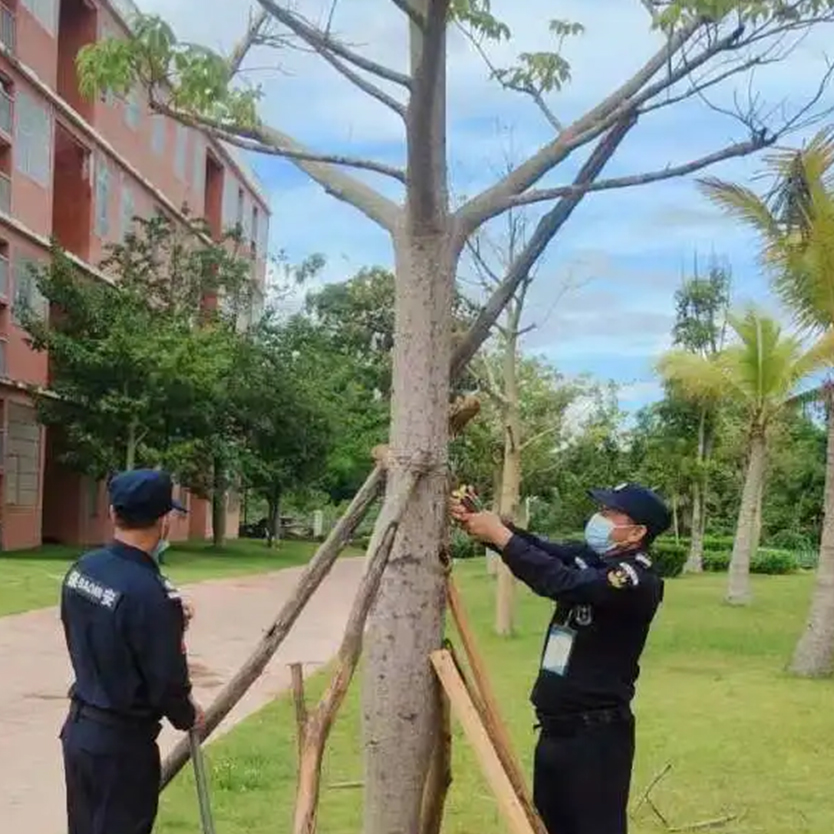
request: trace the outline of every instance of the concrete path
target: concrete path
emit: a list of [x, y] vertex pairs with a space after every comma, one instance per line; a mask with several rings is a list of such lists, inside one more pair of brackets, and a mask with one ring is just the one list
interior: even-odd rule
[[[72, 679], [57, 609], [52, 608], [0, 619], [0, 817], [3, 831], [37, 834], [62, 834], [66, 831], [62, 761], [58, 734], [67, 710], [66, 692]], [[208, 705], [220, 687], [230, 679], [296, 585], [301, 569], [296, 567], [269, 574], [203, 582], [183, 588], [197, 610], [186, 638], [197, 700]], [[308, 671], [329, 661], [337, 649], [362, 572], [362, 559], [341, 559], [310, 602], [260, 680], [254, 685], [211, 738], [218, 736], [289, 687], [289, 662], [304, 662]], [[166, 723], [159, 741], [163, 756], [181, 736]]]

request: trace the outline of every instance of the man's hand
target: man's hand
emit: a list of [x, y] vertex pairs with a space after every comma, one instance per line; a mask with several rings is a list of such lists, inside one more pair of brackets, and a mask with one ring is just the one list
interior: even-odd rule
[[474, 513], [467, 510], [461, 501], [453, 498], [450, 504], [450, 513], [453, 519], [460, 524], [469, 535], [483, 542], [490, 543], [502, 549], [512, 537], [512, 532], [505, 525], [499, 516], [490, 512], [478, 512]]
[[195, 610], [193, 605], [188, 599], [182, 598], [181, 602], [185, 625], [186, 630], [189, 627], [190, 623], [194, 616]]

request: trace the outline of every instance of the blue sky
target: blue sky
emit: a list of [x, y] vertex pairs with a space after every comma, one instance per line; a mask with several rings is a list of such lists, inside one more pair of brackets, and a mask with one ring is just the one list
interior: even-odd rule
[[[754, 240], [748, 231], [727, 221], [699, 194], [692, 179], [680, 179], [625, 190], [589, 194], [540, 263], [530, 295], [525, 323], [537, 325], [525, 338], [525, 349], [548, 357], [568, 376], [585, 372], [623, 384], [621, 404], [630, 411], [658, 396], [651, 364], [668, 345], [674, 315], [674, 293], [696, 255], [704, 266], [712, 253], [731, 264], [735, 305], [754, 302], [779, 313], [755, 262]], [[654, 52], [659, 44], [640, 0], [565, 0], [557, 5], [545, 0], [493, 0], [493, 11], [511, 26], [513, 41], [490, 50], [495, 64], [507, 66], [522, 51], [553, 48], [546, 24], [551, 16], [583, 23], [587, 31], [566, 44], [563, 54], [572, 63], [573, 81], [548, 101], [565, 123], [595, 104]], [[352, 86], [314, 56], [290, 51], [251, 54], [248, 77], [264, 85], [263, 118], [314, 149], [400, 163], [403, 155], [402, 128], [395, 116]], [[470, 46], [454, 32], [450, 40], [449, 87], [449, 159], [454, 195], [470, 195], [489, 184], [499, 172], [508, 153], [518, 162], [552, 136], [552, 131], [529, 99], [499, 90]], [[285, 160], [257, 157], [252, 161], [272, 200], [271, 244], [297, 261], [316, 251], [328, 258], [323, 281], [345, 280], [364, 265], [392, 265], [388, 236], [352, 208], [336, 202]], [[739, 122], [716, 113], [697, 97], [646, 116], [625, 141], [603, 176], [631, 174], [681, 163], [747, 137]], [[824, 43], [832, 37], [830, 27], [811, 34], [785, 62], [734, 79], [710, 92], [710, 102], [725, 105], [754, 88], [764, 109], [784, 105], [792, 113], [812, 96], [825, 69]], [[392, 67], [403, 68], [406, 31], [402, 15], [386, 0], [340, 0], [334, 18], [334, 30], [362, 52]], [[214, 6], [211, 15], [199, 14], [206, 0], [143, 0], [142, 8], [165, 15], [181, 37], [227, 51], [245, 27], [249, 2], [239, 0]], [[760, 156], [712, 166], [709, 174], [750, 183], [764, 163]], [[312, 20], [321, 20], [333, 0], [300, 0], [294, 5]], [[546, 185], [566, 184], [582, 160], [579, 156], [547, 178]], [[370, 174], [358, 176], [397, 197], [396, 184]], [[785, 140], [795, 146], [810, 133], [806, 130]], [[834, 93], [828, 93], [819, 106], [834, 106]], [[499, 220], [488, 233], [499, 237], [504, 227]], [[544, 206], [530, 211], [533, 223]]]

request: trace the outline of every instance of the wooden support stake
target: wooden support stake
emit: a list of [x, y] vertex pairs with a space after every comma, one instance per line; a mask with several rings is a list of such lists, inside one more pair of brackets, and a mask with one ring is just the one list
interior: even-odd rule
[[303, 674], [303, 668], [301, 663], [294, 663], [290, 665], [291, 679], [291, 686], [296, 719], [297, 735], [297, 745], [299, 760], [299, 764], [304, 743], [307, 723], [307, 713]]
[[[371, 506], [376, 500], [385, 481], [385, 465], [378, 463], [345, 512], [305, 568], [293, 595], [286, 601], [278, 615], [236, 674], [223, 688], [214, 701], [205, 711], [205, 721], [199, 733], [201, 742], [215, 729], [261, 675], [264, 669], [284, 640], [312, 595], [329, 573], [339, 554], [346, 545]], [[190, 753], [187, 736], [177, 744], [163, 763], [160, 790], [164, 789], [189, 759]]]
[[476, 702], [485, 726], [502, 763], [531, 824], [537, 834], [548, 834], [543, 822], [535, 808], [519, 761], [515, 753], [509, 733], [502, 719], [495, 694], [482, 656], [479, 650], [460, 595], [451, 573], [447, 577], [447, 598], [464, 650], [474, 681], [474, 687], [478, 695]]
[[432, 653], [431, 662], [471, 745], [475, 752], [485, 775], [498, 801], [499, 806], [513, 834], [536, 834], [533, 826], [494, 746], [450, 653], [445, 648]]
[[422, 472], [417, 468], [408, 469], [401, 489], [384, 503], [368, 549], [369, 562], [354, 601], [337, 656], [336, 668], [328, 687], [315, 709], [307, 718], [299, 766], [298, 783], [293, 830], [294, 834], [314, 834], [321, 779], [321, 768], [325, 745], [336, 714], [345, 697], [361, 653], [366, 620], [378, 590], [397, 532], [399, 523]]
[[421, 812], [421, 834], [440, 834], [447, 795], [452, 782], [451, 743], [451, 713], [449, 699], [442, 687], [438, 684], [437, 695], [440, 700], [439, 721], [429, 770], [424, 788]]

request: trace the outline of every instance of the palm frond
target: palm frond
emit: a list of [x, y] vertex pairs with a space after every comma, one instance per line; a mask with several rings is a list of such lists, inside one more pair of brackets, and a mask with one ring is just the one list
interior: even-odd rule
[[685, 398], [700, 402], [715, 401], [725, 394], [728, 386], [723, 370], [715, 362], [693, 353], [680, 349], [666, 351], [654, 365], [660, 376], [677, 388]]
[[766, 203], [749, 188], [712, 177], [697, 179], [698, 187], [708, 198], [722, 209], [726, 214], [751, 226], [767, 240], [779, 232], [775, 217]]

